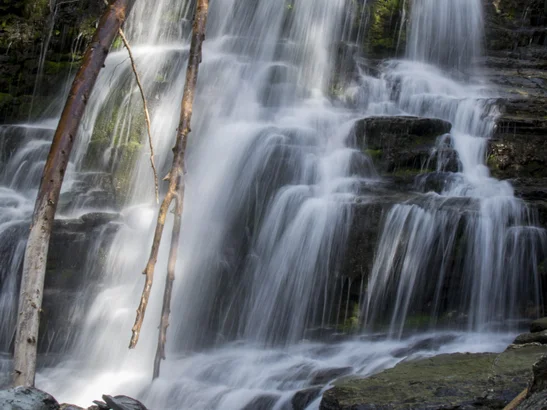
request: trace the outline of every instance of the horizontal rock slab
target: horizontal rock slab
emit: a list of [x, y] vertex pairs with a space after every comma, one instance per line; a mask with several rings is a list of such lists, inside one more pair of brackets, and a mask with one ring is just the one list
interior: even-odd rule
[[533, 321], [530, 325], [530, 332], [533, 333], [545, 331], [547, 331], [547, 317], [545, 317]]
[[547, 351], [547, 346], [538, 346], [532, 345], [507, 350], [500, 354], [491, 353], [475, 354], [447, 354], [416, 361], [403, 362], [393, 368], [367, 378], [359, 379], [346, 379], [335, 383], [335, 387], [325, 392], [320, 406], [320, 410], [350, 410], [381, 409], [385, 410], [457, 408], [474, 409], [501, 409], [526, 388], [532, 376], [532, 367]]
[[502, 114], [497, 120], [496, 126], [488, 147], [488, 165], [493, 175], [498, 178], [505, 179], [528, 177], [547, 177], [547, 108], [547, 98], [522, 98], [520, 99], [500, 100], [499, 103]]
[[438, 119], [403, 116], [385, 117], [370, 117], [357, 121], [354, 126], [352, 134], [355, 140], [355, 145], [371, 157], [379, 173], [400, 173], [406, 170], [418, 171], [426, 167], [436, 168], [436, 164], [427, 164], [430, 160], [432, 149], [436, 146], [437, 138], [450, 132], [452, 125], [448, 122]]
[[528, 344], [532, 343], [547, 344], [547, 330], [533, 333], [527, 333], [519, 335], [513, 342], [513, 344], [518, 345]]

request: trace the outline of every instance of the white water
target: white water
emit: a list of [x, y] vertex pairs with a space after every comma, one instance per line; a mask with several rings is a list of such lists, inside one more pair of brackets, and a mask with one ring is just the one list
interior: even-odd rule
[[[365, 375], [392, 366], [405, 357], [455, 351], [501, 351], [511, 339], [512, 333], [486, 333], [494, 320], [518, 317], [516, 307], [540, 286], [518, 275], [529, 262], [544, 233], [531, 225], [508, 184], [491, 179], [484, 164], [484, 147], [496, 114], [486, 98], [492, 96], [485, 84], [454, 79], [428, 62], [460, 69], [463, 55], [479, 56], [481, 35], [476, 25], [480, 1], [424, 1], [420, 12], [426, 20], [412, 29], [408, 56], [412, 61], [386, 62], [380, 78], [361, 77], [347, 95], [356, 106], [337, 107], [326, 97], [335, 44], [343, 32], [347, 3], [343, 0], [301, 0], [288, 7], [286, 1], [213, 1], [190, 142], [184, 219], [166, 360], [159, 379], [150, 384], [167, 250], [162, 248], [152, 297], [138, 349], [130, 352], [126, 348], [144, 278], [140, 275], [148, 254], [155, 209], [147, 152], [143, 152], [133, 172], [132, 196], [122, 214], [126, 223], [112, 244], [97, 296], [86, 315], [75, 349], [64, 354], [62, 363], [41, 370], [37, 384], [63, 401], [86, 405], [104, 393], [134, 395], [152, 409], [255, 409], [286, 408], [295, 392], [314, 384], [319, 371], [346, 368], [347, 372]], [[424, 279], [442, 288], [445, 256], [432, 261], [425, 257], [438, 237], [442, 238], [440, 250], [453, 248], [456, 220], [439, 205], [464, 196], [476, 201], [479, 210], [467, 224], [470, 247], [461, 270], [471, 275], [463, 288], [474, 290], [469, 299], [452, 302], [470, 332], [428, 333], [399, 340], [377, 334], [338, 341], [335, 334], [324, 343], [305, 340], [309, 327], [326, 327], [338, 318], [337, 276], [359, 183], [377, 181], [368, 158], [346, 144], [353, 121], [367, 115], [410, 114], [446, 118], [454, 124], [451, 140], [461, 162], [461, 170], [440, 194], [429, 194], [421, 203], [395, 205], [387, 219], [363, 308], [365, 321], [372, 326], [386, 304], [393, 337], [402, 335], [406, 317], [425, 300], [418, 291]], [[160, 169], [167, 171], [183, 85], [191, 8], [188, 1], [138, 2], [127, 28], [146, 88], [153, 103], [153, 136]], [[116, 144], [127, 142], [141, 107], [124, 50], [112, 53], [95, 89], [73, 158], [75, 169], [81, 167], [95, 127], [119, 108], [112, 134], [118, 137], [103, 157], [103, 165], [116, 167]], [[422, 51], [440, 34], [457, 54], [446, 57], [436, 45], [429, 56]], [[31, 210], [29, 199], [10, 208], [24, 221]], [[451, 308], [436, 302], [430, 306], [432, 321]], [[18, 199], [25, 182], [1, 197]], [[436, 282], [423, 277], [423, 273], [439, 266]], [[402, 351], [429, 337], [434, 339], [424, 347]], [[20, 247], [9, 251], [14, 260], [22, 256]], [[512, 263], [505, 267], [503, 255], [513, 255]], [[459, 15], [438, 25], [439, 17]], [[501, 265], [507, 270], [498, 281]], [[391, 265], [401, 262], [401, 272]], [[397, 278], [397, 290], [389, 286]]]

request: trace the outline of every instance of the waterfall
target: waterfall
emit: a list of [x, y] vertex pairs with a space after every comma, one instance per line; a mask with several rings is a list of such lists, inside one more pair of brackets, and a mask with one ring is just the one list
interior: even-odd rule
[[[344, 374], [368, 375], [396, 364], [402, 358], [395, 353], [426, 338], [442, 335], [441, 347], [420, 353], [501, 350], [513, 335], [512, 319], [518, 320], [525, 304], [540, 305], [538, 265], [545, 248], [545, 233], [537, 226], [533, 213], [515, 197], [511, 185], [491, 177], [485, 164], [485, 148], [498, 114], [492, 92], [476, 70], [464, 70], [481, 58], [483, 22], [481, 0], [413, 0], [406, 59], [381, 62], [374, 78], [361, 69], [342, 96], [329, 96], [341, 41], [348, 39], [351, 2], [344, 0], [214, 0], [211, 4], [187, 156], [186, 196], [165, 362], [159, 379], [150, 382], [167, 262], [168, 234], [160, 251], [153, 289], [138, 348], [129, 352], [127, 347], [144, 279], [141, 274], [149, 253], [157, 212], [139, 95], [125, 49], [112, 49], [89, 102], [63, 190], [68, 201], [60, 212], [60, 218], [75, 218], [88, 212], [117, 210], [110, 202], [97, 204], [88, 193], [97, 189], [104, 170], [128, 190], [120, 193], [121, 215], [113, 240], [107, 247], [101, 230], [82, 264], [83, 288], [70, 319], [79, 323], [79, 333], [70, 335], [55, 360], [44, 360], [37, 378], [38, 386], [65, 401], [88, 406], [103, 393], [129, 394], [156, 409], [287, 409], [297, 391], [326, 383]], [[429, 116], [451, 122], [453, 129], [441, 142], [457, 153], [459, 167], [438, 192], [425, 191], [393, 205], [384, 217], [370, 277], [359, 280], [341, 275], [356, 203], [374, 203], [383, 184], [369, 156], [352, 145], [351, 136], [356, 119], [375, 116]], [[160, 178], [168, 172], [184, 83], [193, 9], [192, 0], [137, 1], [125, 28], [151, 108], [153, 141]], [[9, 350], [17, 284], [12, 274], [22, 262], [25, 230], [54, 123], [53, 108], [44, 121], [0, 129], [11, 136], [23, 129], [26, 141], [0, 169], [0, 254], [5, 262], [0, 268], [0, 350]], [[420, 334], [407, 335], [411, 316], [427, 315], [430, 326]], [[342, 337], [336, 333], [351, 320], [362, 320], [362, 334]], [[350, 312], [350, 293], [359, 289], [359, 306]], [[169, 215], [164, 232], [169, 233], [173, 218]], [[327, 333], [329, 344], [313, 336]], [[315, 398], [308, 408], [317, 408], [320, 398]]]
[[475, 0], [415, 0], [412, 5], [411, 28], [409, 35], [409, 41], [407, 49], [407, 57], [411, 60], [425, 62], [442, 66], [446, 68], [466, 72], [470, 65], [474, 65], [482, 54], [484, 23], [482, 5], [481, 1]]
[[[447, 120], [453, 124], [450, 144], [458, 154], [459, 172], [451, 175], [439, 194], [430, 193], [417, 203], [399, 204], [392, 208], [386, 218], [369, 284], [365, 312], [366, 322], [371, 326], [379, 322], [390, 322], [390, 334], [401, 337], [410, 315], [428, 315], [434, 327], [440, 322], [453, 322], [456, 315], [460, 325], [476, 331], [485, 331], [488, 327], [511, 328], [526, 309], [541, 306], [538, 266], [543, 258], [547, 238], [543, 229], [536, 228], [537, 216], [515, 197], [510, 183], [492, 178], [486, 165], [486, 147], [498, 114], [492, 98], [495, 94], [476, 76], [468, 82], [451, 78], [443, 71], [429, 63], [461, 69], [477, 60], [482, 44], [482, 9], [480, 0], [467, 0], [459, 2], [422, 0], [414, 2], [408, 57], [414, 61], [390, 62], [386, 67], [380, 87], [397, 87], [398, 98], [390, 109], [410, 114]], [[456, 209], [445, 206], [449, 202], [459, 204]]]

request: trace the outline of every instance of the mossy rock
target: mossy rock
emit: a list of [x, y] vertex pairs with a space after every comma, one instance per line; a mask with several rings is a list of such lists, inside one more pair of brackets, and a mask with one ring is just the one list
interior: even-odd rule
[[431, 151], [436, 146], [437, 138], [450, 132], [452, 127], [450, 123], [439, 119], [434, 119], [405, 116], [398, 117], [370, 117], [357, 121], [353, 129], [354, 144], [372, 159], [376, 168], [380, 173], [403, 177], [415, 176], [421, 173], [430, 172], [435, 168], [435, 164], [430, 164]]
[[402, 362], [394, 368], [364, 379], [346, 379], [336, 383], [334, 388], [325, 392], [320, 408], [324, 410], [382, 409], [386, 410], [459, 408], [474, 409], [501, 409], [526, 388], [531, 377], [533, 364], [547, 353], [547, 346], [527, 346], [517, 349], [511, 348], [500, 354], [491, 353], [475, 354], [460, 354], [441, 355], [417, 361]]

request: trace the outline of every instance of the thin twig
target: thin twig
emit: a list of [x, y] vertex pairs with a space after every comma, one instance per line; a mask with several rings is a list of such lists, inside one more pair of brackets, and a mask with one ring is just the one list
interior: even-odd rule
[[151, 122], [147, 102], [144, 91], [136, 66], [135, 61], [133, 57], [132, 51], [128, 41], [121, 27], [119, 30], [119, 34], [128, 52], [132, 67], [138, 87], [139, 88], [143, 103], [145, 117], [147, 128], [149, 145], [150, 149], [150, 161], [153, 172], [154, 181], [155, 185], [155, 191], [156, 203], [160, 204], [159, 203], [159, 186], [157, 170], [155, 164], [154, 157], [154, 153], [151, 129]]

